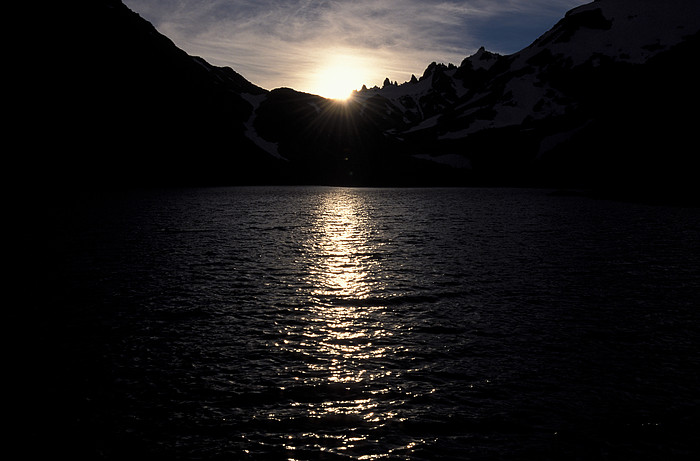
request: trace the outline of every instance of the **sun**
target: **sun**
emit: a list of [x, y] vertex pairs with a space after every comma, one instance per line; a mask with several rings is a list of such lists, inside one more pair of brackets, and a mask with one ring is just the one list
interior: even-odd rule
[[314, 93], [327, 98], [338, 100], [346, 100], [351, 96], [353, 91], [359, 89], [367, 82], [368, 74], [366, 64], [359, 58], [344, 55], [342, 56], [336, 56], [324, 62], [315, 74], [311, 86]]

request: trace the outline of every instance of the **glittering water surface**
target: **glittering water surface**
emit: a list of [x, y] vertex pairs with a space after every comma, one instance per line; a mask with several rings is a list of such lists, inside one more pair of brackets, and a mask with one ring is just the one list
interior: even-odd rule
[[692, 455], [699, 445], [690, 428], [698, 425], [700, 374], [698, 292], [700, 213], [697, 209], [628, 204], [573, 197], [553, 197], [540, 190], [494, 189], [368, 189], [271, 187], [143, 191], [94, 202], [66, 216], [55, 239], [57, 268], [52, 323], [65, 389], [60, 390], [74, 444], [97, 459], [125, 459], [137, 454], [155, 459], [411, 459], [667, 459]]

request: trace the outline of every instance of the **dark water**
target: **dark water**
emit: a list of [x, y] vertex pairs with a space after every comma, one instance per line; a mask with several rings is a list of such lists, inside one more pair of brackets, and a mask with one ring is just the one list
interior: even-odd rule
[[495, 189], [358, 189], [300, 188], [237, 188], [146, 191], [90, 201], [53, 217], [50, 295], [44, 320], [50, 328], [41, 392], [53, 403], [35, 416], [40, 429], [61, 433], [55, 449], [98, 459], [288, 459], [292, 460], [623, 459], [692, 459], [698, 452], [700, 397], [699, 209], [641, 205], [572, 197], [551, 197], [541, 190]]

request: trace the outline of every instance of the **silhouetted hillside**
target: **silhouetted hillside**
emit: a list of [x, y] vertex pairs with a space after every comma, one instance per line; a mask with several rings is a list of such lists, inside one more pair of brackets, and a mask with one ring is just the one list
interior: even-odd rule
[[52, 61], [45, 69], [45, 94], [48, 99], [42, 101], [39, 148], [47, 179], [57, 182], [67, 181], [154, 184], [205, 184], [263, 180], [258, 174], [264, 172], [266, 177], [275, 169], [278, 161], [263, 153], [244, 135], [244, 123], [251, 114], [253, 107], [240, 96], [241, 92], [263, 95], [264, 90], [247, 81], [232, 69], [211, 66], [201, 58], [189, 56], [118, 0], [91, 0], [54, 5], [55, 12], [48, 16], [50, 35], [47, 43]]

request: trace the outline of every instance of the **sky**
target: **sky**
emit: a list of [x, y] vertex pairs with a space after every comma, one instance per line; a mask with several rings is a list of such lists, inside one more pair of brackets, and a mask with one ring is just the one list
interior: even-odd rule
[[524, 48], [554, 25], [569, 9], [590, 2], [588, 0], [215, 0], [124, 0], [125, 4], [151, 23], [179, 47], [191, 55], [201, 56], [213, 65], [230, 67], [253, 83], [267, 89], [286, 87], [331, 98], [343, 98], [363, 86], [381, 86], [386, 78], [401, 83], [410, 80], [412, 73], [419, 77], [431, 62], [459, 64], [481, 46], [492, 52], [510, 54]]

